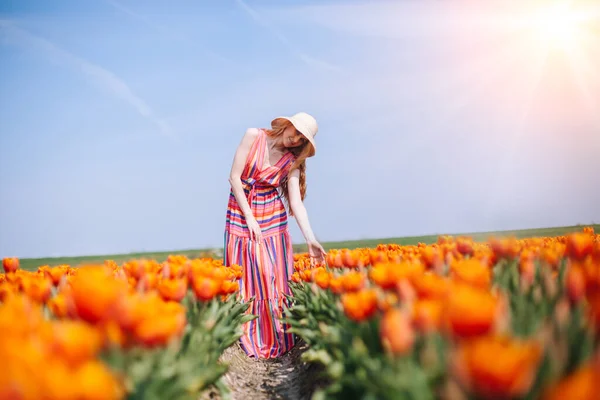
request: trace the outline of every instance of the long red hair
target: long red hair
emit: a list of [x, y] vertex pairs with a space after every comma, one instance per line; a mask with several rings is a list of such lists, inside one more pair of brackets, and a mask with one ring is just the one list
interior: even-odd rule
[[[311, 154], [312, 144], [307, 140], [303, 145], [288, 149], [295, 155], [295, 160], [290, 169], [288, 174], [292, 172], [295, 168], [299, 169], [299, 182], [301, 199], [304, 200], [306, 193], [306, 159]], [[292, 125], [290, 121], [284, 119], [276, 121], [271, 129], [267, 129], [266, 133], [269, 137], [276, 138], [282, 135], [285, 130], [291, 125]], [[281, 194], [289, 207], [288, 189], [288, 180], [287, 177], [280, 183]], [[290, 215], [293, 215], [293, 211], [288, 207]]]

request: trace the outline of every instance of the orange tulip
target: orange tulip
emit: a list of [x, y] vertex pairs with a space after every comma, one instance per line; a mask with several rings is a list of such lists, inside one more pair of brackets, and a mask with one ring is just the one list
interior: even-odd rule
[[338, 294], [342, 294], [344, 290], [343, 289], [343, 281], [342, 277], [338, 276], [332, 276], [329, 283], [329, 288], [333, 293]]
[[370, 261], [370, 264], [373, 265], [380, 263], [387, 263], [389, 260], [386, 252], [381, 250], [370, 250], [368, 253]]
[[408, 279], [401, 279], [397, 281], [396, 288], [396, 292], [400, 300], [404, 303], [411, 304], [417, 297], [416, 291], [413, 286]]
[[241, 279], [243, 276], [243, 270], [241, 266], [235, 264], [228, 267], [234, 274], [234, 277], [237, 281], [237, 279]]
[[600, 292], [593, 292], [588, 295], [588, 317], [594, 328], [597, 334], [600, 336]]
[[239, 289], [239, 284], [236, 280], [236, 282], [228, 280], [224, 280], [221, 285], [220, 292], [220, 294], [225, 295], [227, 295], [235, 293], [240, 290]]
[[0, 302], [4, 302], [10, 296], [14, 295], [17, 291], [17, 289], [13, 287], [13, 284], [8, 282], [0, 282]]
[[341, 252], [336, 250], [332, 250], [328, 252], [326, 259], [328, 265], [333, 268], [341, 268], [345, 265], [344, 264]]
[[310, 269], [307, 269], [299, 271], [299, 275], [302, 281], [307, 282], [311, 282], [312, 278], [312, 272]]
[[473, 254], [474, 250], [474, 246], [472, 238], [466, 237], [459, 237], [456, 241], [456, 247], [457, 251], [463, 255], [469, 255]]
[[490, 287], [491, 281], [491, 270], [486, 265], [475, 259], [465, 259], [456, 261], [451, 265], [450, 272], [451, 277], [458, 281], [464, 282], [471, 285], [485, 289]]
[[39, 303], [45, 303], [50, 297], [52, 293], [51, 290], [53, 285], [51, 280], [49, 278], [45, 278], [42, 274], [42, 276], [31, 276], [23, 279], [22, 284], [23, 290], [30, 298]]
[[316, 284], [322, 289], [327, 289], [329, 286], [332, 277], [331, 273], [323, 268], [319, 269], [318, 269], [316, 273], [314, 273], [313, 279]]
[[415, 334], [409, 318], [404, 311], [397, 308], [391, 308], [385, 312], [380, 323], [380, 333], [382, 344], [385, 350], [395, 355], [402, 355], [407, 353], [411, 350], [415, 340]]
[[369, 272], [369, 276], [372, 281], [383, 289], [390, 289], [394, 287], [396, 283], [391, 276], [390, 269], [390, 264], [386, 263], [381, 263], [372, 267]]
[[535, 278], [535, 269], [536, 267], [533, 260], [527, 259], [520, 261], [519, 266], [520, 278], [524, 285], [531, 285]]
[[138, 280], [147, 274], [152, 273], [156, 273], [160, 269], [160, 265], [154, 260], [138, 259], [140, 260], [133, 260], [128, 262], [123, 265], [124, 270], [126, 271], [127, 275], [132, 277]]
[[69, 312], [67, 296], [63, 293], [59, 293], [48, 300], [47, 305], [53, 315], [57, 318], [64, 318], [68, 316]]
[[426, 333], [439, 330], [441, 326], [443, 304], [440, 300], [434, 299], [420, 299], [413, 303], [412, 314], [412, 319], [417, 329], [422, 332]]
[[557, 268], [563, 255], [563, 254], [560, 253], [558, 249], [552, 248], [546, 248], [541, 251], [540, 257], [547, 263], [547, 264], [553, 268]]
[[163, 263], [158, 273], [165, 279], [179, 279], [187, 275], [188, 273], [189, 264], [184, 263], [180, 262], [173, 262], [166, 261], [168, 262]]
[[563, 378], [557, 383], [551, 386], [546, 389], [542, 398], [544, 400], [564, 400], [568, 399], [587, 400], [598, 400], [598, 382], [600, 382], [600, 364], [597, 360], [593, 360], [582, 365], [573, 373]]
[[594, 227], [590, 226], [583, 228], [583, 233], [586, 233], [593, 236], [595, 234], [594, 229]]
[[302, 280], [298, 272], [294, 272], [291, 277], [291, 280], [296, 283], [298, 283], [302, 282]]
[[92, 327], [80, 321], [66, 321], [55, 322], [52, 326], [52, 337], [47, 339], [53, 350], [59, 357], [72, 365], [77, 365], [91, 359], [97, 355], [100, 350], [102, 343], [102, 338], [100, 332]]
[[158, 292], [164, 300], [169, 300], [179, 302], [184, 298], [187, 291], [188, 282], [186, 278], [183, 279], [179, 278], [172, 279], [163, 279], [158, 282], [157, 287]]
[[436, 243], [439, 245], [450, 243], [454, 242], [453, 241], [453, 237], [449, 235], [439, 235]]
[[539, 343], [532, 341], [524, 341], [503, 336], [485, 336], [461, 343], [452, 361], [452, 371], [460, 383], [471, 393], [485, 398], [502, 399], [510, 399], [525, 395], [530, 389], [535, 378], [542, 355], [542, 348]]
[[342, 265], [348, 268], [353, 268], [357, 267], [358, 263], [358, 258], [356, 252], [348, 249], [344, 249], [341, 251]]
[[[134, 292], [124, 295], [118, 305], [115, 320], [124, 331], [132, 331], [149, 313], [156, 302], [156, 298], [158, 298], [158, 294], [154, 292], [139, 294]], [[110, 321], [104, 321], [107, 323]]]
[[359, 322], [369, 318], [377, 311], [377, 303], [378, 305], [377, 292], [373, 289], [364, 289], [360, 291], [343, 294], [341, 298], [343, 308], [346, 315], [349, 319]]
[[171, 340], [178, 337], [182, 334], [186, 324], [186, 320], [185, 307], [179, 303], [171, 302], [167, 302], [157, 307], [156, 315], [144, 319], [137, 324], [134, 331], [134, 335], [137, 341], [148, 347], [152, 347], [166, 345]]
[[422, 248], [420, 259], [427, 268], [437, 270], [442, 266], [443, 262], [443, 257], [440, 250], [436, 247], [429, 246]]
[[159, 277], [157, 273], [153, 272], [147, 272], [142, 275], [137, 282], [135, 287], [138, 292], [147, 292], [156, 289], [158, 285]]
[[17, 293], [7, 298], [4, 302], [0, 304], [0, 329], [3, 339], [0, 343], [5, 342], [7, 337], [25, 337], [30, 333], [40, 329], [46, 323], [43, 316], [41, 304], [34, 302], [32, 299], [21, 293]]
[[445, 326], [453, 336], [467, 338], [481, 335], [491, 331], [498, 315], [499, 304], [496, 298], [488, 291], [465, 284], [452, 284], [451, 294], [444, 305], [443, 317]]
[[600, 234], [597, 234], [596, 237], [594, 248], [592, 252], [592, 259], [593, 259], [595, 263], [600, 264]]
[[565, 281], [566, 288], [569, 298], [572, 303], [577, 303], [585, 296], [586, 288], [586, 281], [583, 268], [577, 263], [572, 263], [569, 267], [566, 274]]
[[25, 271], [18, 269], [12, 273], [8, 273], [4, 274], [5, 283], [6, 282], [7, 282], [14, 285], [18, 288], [20, 288], [21, 282], [24, 276], [28, 276], [31, 275], [31, 272]]
[[449, 294], [451, 282], [448, 278], [440, 276], [430, 271], [415, 276], [412, 280], [413, 286], [419, 298], [428, 299], [444, 299]]
[[173, 264], [182, 265], [188, 262], [189, 260], [186, 256], [181, 254], [177, 255], [168, 255], [166, 262], [170, 263], [168, 264]]
[[126, 292], [126, 287], [123, 282], [117, 280], [110, 276], [105, 266], [90, 266], [88, 267], [80, 267], [76, 275], [71, 284], [71, 294], [76, 311], [79, 317], [91, 323], [95, 323], [101, 321], [111, 318], [114, 314], [119, 302]]
[[96, 360], [90, 360], [76, 369], [74, 375], [71, 376], [70, 382], [64, 382], [68, 385], [72, 385], [77, 395], [75, 398], [79, 399], [94, 400], [115, 400], [124, 398], [125, 394], [125, 389], [122, 384], [106, 365]]
[[593, 241], [593, 236], [587, 233], [574, 233], [567, 236], [565, 254], [569, 257], [576, 260], [582, 260], [588, 255], [592, 254], [594, 244]]
[[586, 293], [590, 294], [600, 292], [600, 260], [594, 260], [593, 258], [587, 257], [583, 262], [573, 261], [571, 265], [577, 265], [581, 268], [583, 272], [585, 277], [586, 289]]
[[515, 258], [519, 254], [520, 250], [520, 245], [517, 239], [512, 237], [497, 239], [499, 238], [490, 238], [488, 242], [493, 252], [496, 259], [509, 258]]
[[219, 282], [212, 278], [206, 277], [201, 277], [192, 281], [192, 287], [195, 295], [198, 300], [205, 301], [209, 301], [213, 299], [219, 292], [221, 286]]
[[369, 276], [372, 281], [383, 289], [391, 289], [395, 288], [400, 280], [406, 279], [411, 280], [425, 271], [424, 265], [417, 261], [405, 261], [400, 263], [381, 263], [374, 266], [369, 272]]
[[18, 399], [31, 400], [42, 399], [47, 394], [40, 382], [39, 376], [44, 374], [44, 369], [39, 370], [41, 366], [48, 367], [45, 363], [47, 359], [47, 355], [44, 348], [43, 343], [35, 342], [31, 340], [26, 340], [22, 337], [6, 337], [6, 332], [3, 331], [3, 338], [0, 342], [0, 360], [2, 360], [3, 369], [0, 375], [0, 399]]
[[357, 291], [363, 288], [366, 282], [366, 275], [357, 271], [351, 271], [341, 276], [343, 290], [346, 292]]
[[15, 257], [6, 257], [8, 258], [3, 258], [3, 267], [6, 273], [14, 273], [19, 267], [19, 259]]
[[311, 268], [311, 260], [307, 257], [309, 256], [305, 256], [301, 258], [294, 262], [294, 270], [298, 272]]
[[58, 286], [63, 276], [65, 276], [69, 271], [70, 266], [66, 265], [58, 265], [60, 266], [51, 267], [47, 266], [44, 268], [43, 266], [38, 268], [38, 271], [42, 271], [48, 278], [50, 278], [54, 286]]
[[213, 267], [209, 276], [210, 277], [218, 281], [227, 280], [227, 279], [231, 279], [235, 276], [234, 275], [232, 271], [225, 267], [219, 267], [215, 268]]

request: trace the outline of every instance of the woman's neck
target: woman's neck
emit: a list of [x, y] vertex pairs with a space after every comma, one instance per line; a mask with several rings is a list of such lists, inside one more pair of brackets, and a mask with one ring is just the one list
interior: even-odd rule
[[278, 136], [280, 137], [272, 138], [268, 138], [268, 146], [270, 150], [275, 150], [281, 153], [283, 153], [287, 150], [283, 144], [282, 136]]

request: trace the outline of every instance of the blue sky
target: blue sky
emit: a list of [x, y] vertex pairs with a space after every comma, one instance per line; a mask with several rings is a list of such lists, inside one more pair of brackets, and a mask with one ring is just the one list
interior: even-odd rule
[[[236, 146], [247, 127], [267, 127], [271, 118], [306, 110], [319, 121], [317, 156], [308, 160], [306, 205], [314, 232], [321, 241], [522, 228], [600, 222], [600, 13], [593, 1], [574, 1], [570, 14], [578, 25], [555, 19], [545, 26], [538, 17], [553, 1], [431, 1], [279, 1], [37, 0], [6, 0], [0, 3], [0, 256], [36, 257], [221, 247], [229, 185], [227, 179]], [[290, 221], [294, 243], [303, 239], [295, 221]]]

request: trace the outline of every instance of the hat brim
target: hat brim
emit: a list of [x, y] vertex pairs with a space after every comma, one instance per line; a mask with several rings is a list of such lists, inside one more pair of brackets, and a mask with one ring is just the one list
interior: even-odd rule
[[271, 122], [271, 127], [273, 128], [282, 120], [286, 120], [290, 122], [309, 142], [311, 145], [312, 149], [308, 156], [306, 157], [311, 157], [315, 155], [316, 153], [316, 145], [314, 140], [315, 139], [305, 134], [302, 129], [295, 124], [293, 119], [292, 119], [288, 117], [283, 116], [275, 118]]

